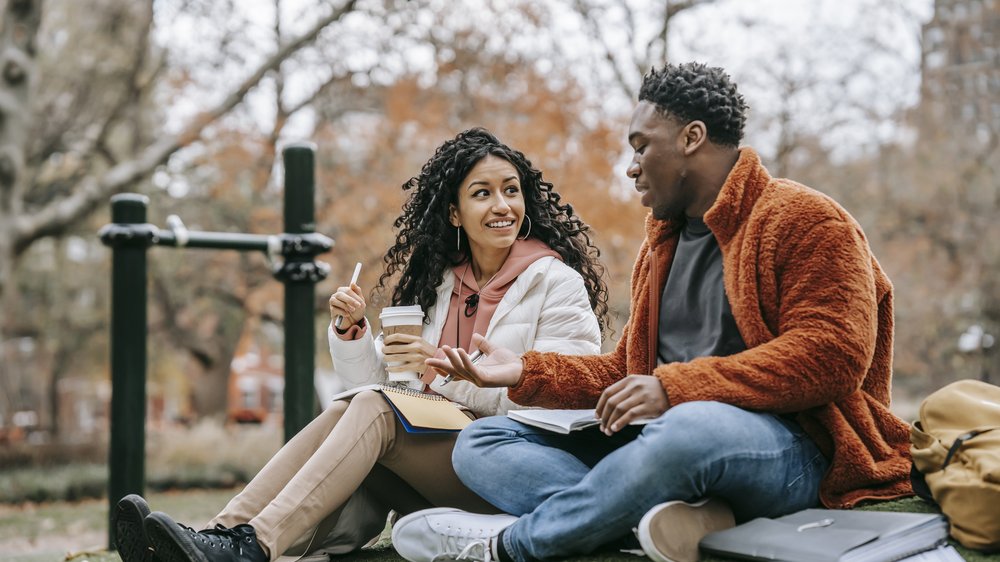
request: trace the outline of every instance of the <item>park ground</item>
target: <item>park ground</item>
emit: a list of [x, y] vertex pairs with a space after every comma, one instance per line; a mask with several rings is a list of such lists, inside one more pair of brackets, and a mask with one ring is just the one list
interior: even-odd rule
[[[108, 508], [106, 500], [87, 500], [76, 502], [49, 502], [40, 504], [0, 505], [0, 562], [121, 562], [117, 554], [106, 552], [106, 524]], [[148, 497], [153, 509], [168, 512], [179, 520], [197, 527], [204, 524], [227, 503], [238, 489], [223, 489], [152, 493]], [[384, 547], [344, 557], [342, 562], [403, 562], [394, 551]], [[930, 511], [930, 507], [916, 497], [872, 506], [880, 510], [907, 511]], [[628, 562], [649, 560], [625, 554], [604, 553], [577, 558], [575, 562]], [[1000, 562], [1000, 554], [984, 555], [959, 547], [959, 551], [968, 562]]]
[[[71, 556], [75, 562], [86, 560], [94, 562], [117, 562], [119, 557], [104, 552], [107, 546], [107, 499], [72, 502], [49, 502], [40, 504], [0, 505], [0, 562], [61, 562]], [[180, 520], [196, 526], [206, 523], [239, 490], [223, 489], [157, 493], [148, 494], [152, 508], [170, 513]]]

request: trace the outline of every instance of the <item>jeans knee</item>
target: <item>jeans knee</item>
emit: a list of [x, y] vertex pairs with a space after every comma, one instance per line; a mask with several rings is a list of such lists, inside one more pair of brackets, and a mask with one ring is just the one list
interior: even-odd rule
[[725, 425], [733, 421], [734, 416], [739, 416], [747, 413], [746, 411], [734, 406], [720, 402], [708, 401], [695, 401], [680, 404], [671, 408], [661, 416], [660, 420], [667, 420], [672, 427], [682, 427], [687, 430], [712, 432], [721, 425]]
[[494, 442], [499, 434], [509, 435], [509, 419], [503, 416], [493, 416], [475, 420], [460, 432], [452, 452], [452, 462], [455, 472], [463, 482], [468, 483], [467, 479], [481, 473], [482, 463], [488, 463], [492, 462], [485, 453], [485, 447]]
[[701, 401], [684, 403], [671, 408], [657, 419], [647, 425], [642, 434], [641, 439], [649, 443], [649, 449], [662, 453], [663, 461], [679, 467], [686, 467], [698, 464], [711, 452], [728, 450], [740, 440], [740, 431], [732, 430], [743, 424], [739, 418], [748, 414], [745, 410], [719, 402]]

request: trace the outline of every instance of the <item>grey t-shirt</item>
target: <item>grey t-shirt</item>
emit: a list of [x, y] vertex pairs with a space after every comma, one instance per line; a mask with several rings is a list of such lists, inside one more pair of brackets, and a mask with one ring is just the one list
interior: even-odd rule
[[723, 284], [722, 254], [716, 239], [702, 219], [689, 217], [681, 234], [661, 300], [659, 319], [658, 365], [674, 362], [685, 362], [703, 356], [728, 356], [747, 349], [737, 328]]

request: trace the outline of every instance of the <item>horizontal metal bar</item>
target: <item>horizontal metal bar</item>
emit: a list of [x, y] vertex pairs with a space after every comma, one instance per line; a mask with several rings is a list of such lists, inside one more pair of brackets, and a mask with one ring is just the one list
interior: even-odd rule
[[267, 235], [262, 235], [235, 233], [188, 231], [186, 243], [181, 246], [177, 242], [177, 235], [171, 230], [160, 229], [157, 234], [155, 244], [162, 246], [219, 249], [228, 249], [244, 251], [252, 250], [268, 252], [269, 248], [269, 239], [274, 237]]

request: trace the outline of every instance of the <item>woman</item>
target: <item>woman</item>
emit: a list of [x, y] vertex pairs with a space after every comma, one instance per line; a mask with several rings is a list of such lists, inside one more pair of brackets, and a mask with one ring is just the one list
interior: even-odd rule
[[[366, 303], [359, 286], [340, 287], [329, 299], [331, 318], [343, 316], [342, 330], [330, 323], [329, 341], [336, 372], [350, 388], [387, 380], [386, 372], [421, 371], [429, 389], [466, 406], [476, 417], [501, 414], [516, 406], [506, 398], [506, 389], [481, 389], [465, 381], [449, 382], [426, 369], [423, 361], [438, 354], [442, 345], [469, 349], [472, 333], [479, 333], [512, 349], [591, 354], [599, 352], [601, 331], [606, 325], [607, 291], [588, 228], [520, 152], [509, 148], [483, 128], [467, 130], [440, 146], [418, 175], [402, 186], [411, 193], [394, 225], [399, 233], [384, 259], [387, 266], [375, 290], [380, 291], [398, 274], [390, 302], [394, 305], [418, 304], [427, 314], [421, 336], [398, 334], [375, 338], [365, 318]], [[140, 560], [152, 548], [160, 561], [269, 560], [286, 553], [296, 541], [305, 545], [305, 553], [343, 554], [360, 548], [383, 529], [390, 508], [403, 513], [430, 506], [493, 509], [458, 482], [449, 460], [457, 434], [407, 434], [380, 392], [363, 391], [347, 401], [337, 401], [285, 445], [210, 524], [215, 529], [198, 531], [179, 525], [163, 513], [152, 513], [139, 496], [128, 496], [119, 503], [115, 523], [123, 561]]]

